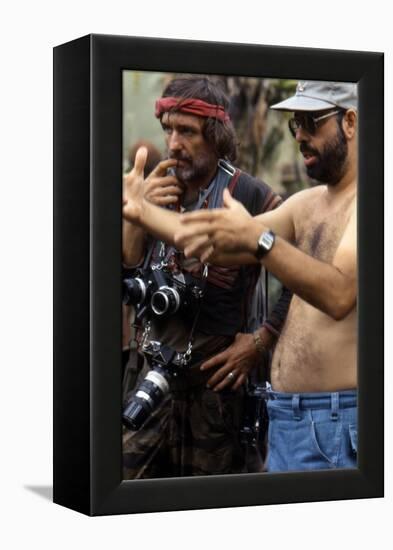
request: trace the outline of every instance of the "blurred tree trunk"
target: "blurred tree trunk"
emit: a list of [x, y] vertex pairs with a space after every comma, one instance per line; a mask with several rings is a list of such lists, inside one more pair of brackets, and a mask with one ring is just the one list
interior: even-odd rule
[[268, 122], [269, 105], [280, 101], [294, 91], [296, 82], [287, 80], [276, 80], [245, 77], [217, 77], [223, 84], [230, 99], [230, 115], [238, 137], [238, 152], [237, 165], [250, 174], [257, 177], [262, 175], [264, 162], [269, 164], [276, 148], [283, 137], [283, 129], [282, 118], [280, 124], [272, 125], [268, 128]]
[[267, 111], [268, 107], [266, 99], [266, 87], [262, 79], [241, 77], [226, 77], [227, 90], [231, 100], [230, 107], [230, 115], [236, 130], [239, 141], [237, 164], [241, 166], [243, 170], [252, 175], [257, 175], [258, 171], [258, 167], [261, 161], [262, 145], [266, 134], [267, 118]]

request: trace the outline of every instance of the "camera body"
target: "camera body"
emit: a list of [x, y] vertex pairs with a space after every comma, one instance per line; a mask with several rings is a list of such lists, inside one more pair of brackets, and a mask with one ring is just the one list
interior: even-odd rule
[[[193, 320], [197, 318], [203, 293], [202, 288], [196, 284], [192, 276], [187, 273], [175, 272], [170, 269], [167, 263], [162, 262], [158, 264], [152, 264], [148, 267], [134, 270], [132, 276], [123, 278], [123, 304], [134, 306], [136, 311], [136, 320], [147, 319], [147, 327], [152, 318], [165, 318], [175, 314], [186, 314], [188, 319]], [[142, 340], [142, 350], [151, 368], [131, 399], [126, 405], [123, 411], [123, 423], [131, 430], [137, 431], [170, 391], [170, 380], [179, 374], [181, 370], [190, 366], [192, 345], [190, 340], [188, 349], [183, 353], [158, 341], [147, 340], [148, 330]]]
[[190, 276], [180, 273], [172, 273], [166, 266], [156, 265], [152, 265], [151, 267], [135, 270], [135, 275], [131, 277], [125, 277], [123, 280], [123, 303], [127, 305], [134, 305], [138, 310], [138, 316], [149, 315], [153, 315], [160, 318], [166, 317], [182, 311], [193, 313], [198, 305], [203, 293], [201, 288], [192, 281]]

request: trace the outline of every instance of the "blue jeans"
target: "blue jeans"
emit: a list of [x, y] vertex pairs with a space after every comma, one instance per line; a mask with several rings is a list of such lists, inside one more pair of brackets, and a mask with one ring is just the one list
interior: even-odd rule
[[274, 472], [342, 468], [357, 468], [357, 391], [353, 390], [330, 393], [304, 393], [296, 394], [275, 392], [270, 389], [267, 393], [267, 407], [269, 418], [268, 443], [268, 452], [266, 466], [267, 472]]

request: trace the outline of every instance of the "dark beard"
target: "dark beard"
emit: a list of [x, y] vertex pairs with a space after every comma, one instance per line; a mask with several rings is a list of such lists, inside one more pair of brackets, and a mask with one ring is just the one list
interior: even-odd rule
[[171, 155], [170, 158], [174, 158], [178, 160], [182, 160], [188, 163], [184, 166], [175, 166], [175, 175], [180, 182], [184, 184], [195, 183], [209, 175], [212, 170], [213, 160], [205, 155], [197, 157], [193, 159], [180, 155]]
[[307, 173], [309, 177], [323, 183], [334, 186], [340, 181], [345, 171], [348, 152], [348, 146], [342, 129], [339, 125], [336, 136], [331, 142], [326, 143], [321, 152], [310, 148], [303, 142], [300, 147], [300, 151], [309, 153], [316, 156], [318, 160], [313, 165], [306, 167]]

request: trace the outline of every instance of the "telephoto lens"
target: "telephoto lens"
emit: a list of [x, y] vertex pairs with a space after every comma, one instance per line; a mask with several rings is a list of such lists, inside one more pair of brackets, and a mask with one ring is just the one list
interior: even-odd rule
[[140, 385], [136, 393], [124, 409], [122, 419], [124, 424], [132, 431], [137, 431], [169, 391], [169, 386], [168, 379], [170, 375], [165, 369], [159, 366], [155, 366], [146, 376]]

